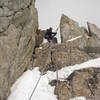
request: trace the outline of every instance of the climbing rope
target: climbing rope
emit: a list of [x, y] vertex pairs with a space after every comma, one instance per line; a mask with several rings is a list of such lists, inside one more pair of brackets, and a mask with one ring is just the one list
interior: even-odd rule
[[[57, 60], [57, 59], [56, 60], [56, 64], [55, 62], [56, 70], [56, 77], [57, 79], [56, 88], [57, 100], [60, 100], [59, 93], [59, 85], [58, 87], [59, 83], [59, 79], [57, 78], [59, 78], [58, 73]], [[57, 49], [56, 51], [56, 58], [57, 58]]]
[[60, 25], [56, 28], [55, 32], [57, 32], [60, 27]]
[[57, 82], [56, 86], [57, 92], [56, 90], [57, 94], [57, 100], [60, 100], [59, 93], [59, 89], [57, 88], [59, 88], [58, 84], [59, 86], [58, 79], [58, 68], [56, 73], [57, 77]]
[[41, 77], [41, 74], [40, 76], [32, 92], [29, 98], [29, 100], [31, 100], [32, 97], [40, 81]]
[[[34, 88], [33, 89], [33, 90], [29, 98], [29, 100], [31, 100], [33, 95], [34, 94], [37, 87], [40, 81], [41, 77], [41, 75], [45, 74], [44, 73], [45, 67], [44, 67], [41, 72], [41, 73], [40, 77], [39, 77], [37, 82]], [[50, 45], [49, 44], [49, 46], [50, 46]]]
[[[34, 88], [33, 89], [33, 90], [29, 98], [29, 100], [31, 100], [33, 95], [34, 94], [37, 87], [40, 81], [41, 77], [41, 75], [43, 75], [45, 67], [44, 67], [41, 72], [41, 73], [40, 77], [39, 77], [37, 82]], [[59, 99], [59, 95], [58, 84], [59, 86], [58, 81], [58, 71], [57, 62], [57, 58], [56, 61], [56, 65], [55, 63], [56, 69], [57, 82], [56, 86], [57, 92], [56, 90], [57, 94], [57, 100], [61, 100]], [[57, 49], [56, 51], [56, 58], [57, 56]], [[50, 45], [49, 44], [49, 46], [50, 46]]]

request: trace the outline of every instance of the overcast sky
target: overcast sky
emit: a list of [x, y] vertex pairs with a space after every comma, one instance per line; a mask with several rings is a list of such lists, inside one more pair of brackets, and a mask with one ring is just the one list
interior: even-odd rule
[[51, 26], [55, 28], [59, 25], [60, 21], [61, 15], [64, 14], [68, 16], [78, 22], [79, 22], [80, 25], [82, 25], [86, 26], [86, 22], [88, 21], [95, 24], [99, 27], [100, 27], [100, 0], [36, 0], [36, 7], [38, 10], [39, 26], [41, 29], [45, 29]]

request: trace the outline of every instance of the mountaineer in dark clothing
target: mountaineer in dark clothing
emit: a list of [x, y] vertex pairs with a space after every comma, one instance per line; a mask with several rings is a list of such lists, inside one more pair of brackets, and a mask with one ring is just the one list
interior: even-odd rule
[[50, 28], [46, 30], [45, 39], [47, 39], [48, 42], [56, 42], [57, 44], [57, 38], [54, 36], [58, 33], [56, 32], [52, 32], [52, 27], [50, 27]]

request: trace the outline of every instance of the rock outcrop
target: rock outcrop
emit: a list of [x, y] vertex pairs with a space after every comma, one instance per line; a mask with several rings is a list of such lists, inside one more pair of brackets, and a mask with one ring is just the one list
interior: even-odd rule
[[[68, 17], [64, 15], [62, 15], [60, 24], [61, 38], [61, 44], [48, 44], [50, 43], [45, 44], [41, 44], [43, 41], [43, 36], [45, 32], [40, 30], [37, 36], [37, 47], [35, 51], [36, 57], [34, 61], [34, 66], [38, 66], [41, 69], [45, 67], [46, 70], [52, 69], [51, 66], [57, 66], [58, 68], [59, 69], [65, 66], [67, 66], [81, 63], [87, 61], [87, 60], [95, 58], [100, 57], [100, 42], [99, 37], [100, 31], [99, 33], [99, 28], [97, 28], [94, 24], [90, 24], [88, 21], [88, 30], [84, 27], [80, 27], [77, 22], [76, 22]], [[52, 70], [56, 70], [56, 68], [55, 68]], [[92, 34], [94, 35], [89, 35]]]
[[89, 33], [90, 36], [94, 36], [92, 35], [97, 36], [100, 40], [100, 30], [96, 25], [89, 22], [87, 22]]
[[40, 46], [40, 47], [35, 49], [35, 55], [33, 67], [40, 67], [41, 70], [46, 70], [46, 71], [50, 69], [48, 69], [51, 64], [51, 47], [49, 43], [47, 43]]
[[73, 20], [68, 17], [64, 15], [62, 15], [60, 24], [60, 28], [61, 38], [62, 43], [65, 43], [69, 40], [73, 38], [80, 37], [78, 36], [82, 37], [82, 41], [84, 42], [82, 42], [84, 46], [85, 46], [87, 42], [87, 38], [86, 35], [87, 37], [87, 32], [85, 28], [81, 27], [79, 27], [79, 24]]
[[32, 66], [31, 61], [32, 56], [34, 47], [35, 45], [35, 35], [36, 31], [38, 28], [38, 20], [37, 11], [34, 4], [34, 0], [0, 0], [0, 100], [5, 100], [9, 94], [11, 85], [15, 82], [15, 81], [26, 69], [31, 67]]
[[[58, 91], [59, 89], [59, 95], [61, 100], [69, 100], [71, 98], [79, 96], [83, 96], [87, 98], [87, 100], [99, 100], [100, 98], [100, 91], [99, 93], [100, 89], [100, 69], [92, 68], [88, 68], [90, 69], [84, 69], [73, 72], [66, 80], [62, 82], [63, 81], [59, 81], [58, 87], [59, 85]], [[51, 85], [55, 85], [56, 83], [57, 82], [53, 81], [52, 80]], [[56, 93], [56, 87], [55, 89], [55, 95]]]
[[[89, 33], [88, 33], [90, 37], [89, 37], [88, 41], [88, 45], [87, 50], [90, 55], [90, 56], [99, 57], [100, 55], [100, 30], [96, 25], [92, 24], [89, 22], [87, 23], [88, 27]], [[94, 53], [94, 54], [93, 55], [93, 53]]]
[[77, 45], [74, 45], [75, 42], [69, 42], [65, 44], [64, 43], [60, 44], [51, 44], [53, 43], [49, 44], [50, 43], [43, 44], [38, 48], [36, 48], [34, 63], [34, 67], [41, 67], [39, 68], [43, 70], [44, 69], [46, 70], [44, 71], [51, 70], [56, 70], [56, 68], [57, 66], [59, 70], [60, 69], [63, 67], [71, 65], [79, 64], [88, 60], [91, 59], [87, 53], [79, 49]]
[[37, 29], [36, 39], [34, 40], [36, 40], [35, 44], [35, 48], [39, 47], [43, 42], [46, 31], [44, 30], [39, 29], [38, 31]]
[[80, 49], [88, 53], [89, 55], [90, 56], [94, 58], [99, 57], [100, 57], [100, 29], [95, 25], [88, 22], [87, 24], [88, 26], [88, 31], [86, 28], [82, 27], [79, 26], [78, 23], [68, 17], [64, 15], [63, 14], [61, 18], [60, 27], [61, 37], [62, 43], [66, 43], [66, 42], [70, 41], [70, 42], [76, 39], [77, 40], [78, 40], [75, 44], [75, 45], [77, 44], [79, 48]]

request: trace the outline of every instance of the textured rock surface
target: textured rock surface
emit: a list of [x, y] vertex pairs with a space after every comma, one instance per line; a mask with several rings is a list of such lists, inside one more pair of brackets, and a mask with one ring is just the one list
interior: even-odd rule
[[87, 36], [86, 38], [87, 33], [84, 29], [84, 28], [79, 27], [78, 23], [68, 17], [64, 15], [62, 15], [60, 24], [60, 28], [61, 38], [62, 43], [65, 43], [69, 40], [76, 37], [81, 36], [83, 38], [82, 42], [83, 40], [82, 44], [85, 45], [86, 45], [87, 40], [86, 42], [86, 40]]
[[40, 46], [43, 42], [43, 41], [45, 34], [46, 31], [44, 30], [40, 30], [40, 28], [37, 32], [36, 37], [36, 41], [35, 46], [36, 48]]
[[6, 99], [9, 93], [10, 88], [13, 83], [24, 71], [26, 69], [32, 66], [30, 62], [32, 55], [35, 43], [35, 34], [38, 27], [38, 20], [37, 11], [34, 4], [34, 0], [0, 0], [0, 100], [2, 100]]
[[[90, 56], [99, 57], [100, 55], [100, 29], [94, 24], [92, 24], [88, 22], [87, 24], [88, 26], [89, 33], [88, 33], [90, 37], [88, 39], [88, 43], [86, 44], [88, 44], [87, 48], [87, 52], [88, 52]], [[93, 53], [95, 54], [92, 54]]]
[[36, 59], [34, 61], [34, 66], [42, 67], [40, 69], [45, 67], [45, 69], [52, 69], [51, 66], [54, 67], [53, 70], [56, 70], [56, 66], [55, 68], [56, 65], [59, 69], [61, 68], [69, 65], [73, 65], [77, 63], [77, 64], [80, 63], [84, 62], [90, 59], [91, 59], [85, 52], [80, 50], [81, 49], [78, 49], [77, 45], [74, 45], [75, 42], [69, 42], [66, 44], [52, 44], [46, 43], [48, 44], [43, 44], [38, 48], [36, 50]]
[[98, 36], [96, 37], [100, 39], [100, 30], [96, 25], [89, 22], [87, 22], [89, 33], [90, 36], [94, 36], [92, 35], [96, 36]]
[[48, 70], [48, 69], [51, 64], [51, 47], [49, 43], [47, 43], [40, 46], [40, 47], [35, 49], [35, 57], [33, 66], [36, 67], [40, 67], [41, 70]]
[[88, 31], [86, 28], [82, 27], [79, 26], [78, 23], [68, 17], [64, 15], [62, 15], [60, 25], [60, 29], [61, 27], [60, 32], [61, 30], [62, 43], [66, 43], [67, 41], [71, 41], [70, 42], [76, 39], [76, 42], [73, 44], [78, 45], [79, 49], [81, 49], [86, 52], [92, 57], [94, 58], [99, 57], [100, 57], [100, 29], [95, 25], [88, 22], [87, 24], [88, 26]]
[[[84, 96], [88, 98], [87, 100], [99, 100], [100, 98], [99, 99], [100, 95], [100, 91], [99, 93], [100, 89], [100, 69], [92, 68], [88, 68], [90, 69], [81, 69], [83, 70], [76, 71], [69, 76], [65, 81], [61, 82], [59, 80], [59, 86], [58, 91], [59, 89], [59, 95], [61, 100], [69, 100], [69, 98], [72, 98], [78, 96]], [[55, 95], [56, 93], [56, 87], [55, 89]], [[52, 82], [54, 82], [53, 80], [51, 83], [53, 84]]]
[[77, 45], [74, 45], [75, 42], [73, 41], [74, 42], [69, 42], [65, 44], [60, 44], [55, 46], [55, 45], [51, 48], [53, 49], [52, 56], [52, 60], [53, 64], [59, 68], [60, 68], [71, 65], [79, 64], [88, 60], [91, 59], [86, 52], [83, 51], [79, 49]]

